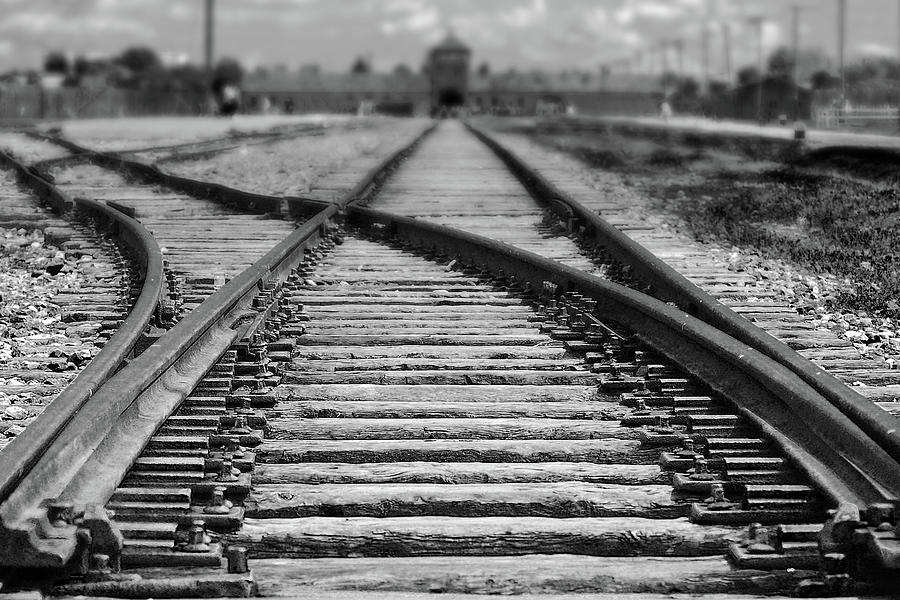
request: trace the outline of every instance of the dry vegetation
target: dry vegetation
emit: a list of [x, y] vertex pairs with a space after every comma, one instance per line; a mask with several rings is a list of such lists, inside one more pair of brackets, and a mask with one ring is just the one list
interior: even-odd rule
[[900, 194], [892, 183], [861, 176], [870, 174], [835, 169], [833, 164], [810, 163], [788, 166], [772, 162], [755, 162], [742, 157], [715, 153], [711, 151], [595, 133], [589, 136], [538, 134], [539, 141], [575, 155], [590, 166], [616, 171], [630, 184], [650, 198], [652, 207], [678, 217], [697, 239], [752, 249], [767, 257], [787, 260], [817, 273], [831, 273], [847, 282], [831, 300], [835, 308], [872, 311], [895, 317], [900, 316], [900, 274], [897, 269], [900, 240]]

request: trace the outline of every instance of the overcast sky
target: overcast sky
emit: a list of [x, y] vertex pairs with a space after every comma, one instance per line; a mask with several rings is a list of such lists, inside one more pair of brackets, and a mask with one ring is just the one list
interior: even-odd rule
[[[573, 67], [595, 69], [601, 63], [636, 54], [665, 39], [684, 37], [687, 68], [698, 65], [703, 15], [710, 9], [716, 24], [729, 22], [733, 33], [735, 66], [755, 61], [755, 38], [746, 18], [757, 13], [765, 17], [765, 45], [768, 51], [790, 40], [790, 15], [786, 0], [216, 0], [217, 56], [233, 55], [248, 65], [283, 63], [290, 67], [316, 62], [327, 70], [346, 71], [356, 55], [370, 55], [379, 71], [403, 62], [418, 69], [427, 48], [445, 35], [449, 27], [473, 48], [474, 62], [488, 61], [495, 71], [509, 67], [559, 69]], [[148, 45], [171, 59], [202, 60], [202, 19], [204, 0], [0, 0], [0, 69], [39, 67], [45, 52], [56, 49], [74, 53], [114, 54], [129, 45]], [[897, 55], [899, 0], [848, 0], [848, 55], [853, 58], [863, 53]], [[802, 14], [801, 45], [818, 45], [834, 56], [837, 42], [837, 0], [797, 0], [807, 7]], [[713, 71], [723, 70], [721, 37], [713, 37]]]

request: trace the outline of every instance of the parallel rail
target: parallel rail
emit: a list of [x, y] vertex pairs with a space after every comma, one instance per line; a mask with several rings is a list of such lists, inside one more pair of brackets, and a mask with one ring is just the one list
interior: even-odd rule
[[[155, 165], [150, 165], [129, 158], [122, 153], [112, 153], [95, 151], [61, 137], [39, 135], [39, 139], [55, 143], [70, 150], [78, 160], [86, 160], [105, 168], [125, 171], [147, 182], [161, 185], [177, 191], [208, 199], [242, 211], [261, 213], [289, 214], [295, 216], [317, 212], [327, 203], [300, 197], [289, 196], [281, 197], [247, 192], [217, 183], [201, 181], [164, 172]], [[372, 195], [390, 174], [395, 166], [414, 150], [419, 143], [435, 128], [435, 124], [426, 129], [409, 144], [395, 151], [364, 175], [338, 204], [342, 206], [359, 201]]]
[[[60, 213], [75, 211], [89, 216], [100, 222], [130, 250], [139, 274], [141, 292], [124, 322], [93, 360], [47, 408], [36, 421], [34, 426], [29, 427], [0, 454], [0, 557], [19, 556], [26, 560], [20, 537], [13, 532], [21, 532], [24, 514], [34, 512], [37, 502], [53, 496], [25, 498], [23, 503], [9, 502], [14, 494], [29, 487], [26, 483], [41, 458], [63, 435], [73, 418], [81, 412], [101, 387], [130, 356], [154, 317], [164, 291], [163, 260], [161, 250], [152, 235], [137, 221], [99, 202], [81, 198], [71, 199], [48, 182], [8, 155], [0, 153], [0, 161], [15, 170], [26, 184]], [[67, 461], [66, 454], [61, 454], [56, 460]]]
[[[476, 265], [485, 264], [537, 289], [547, 280], [556, 284], [562, 292], [577, 291], [597, 301], [600, 313], [634, 331], [641, 339], [733, 402], [738, 410], [753, 420], [836, 504], [847, 502], [862, 506], [893, 501], [900, 471], [900, 466], [876, 444], [847, 416], [825, 401], [821, 394], [785, 365], [723, 331], [660, 300], [523, 250], [470, 233], [369, 209], [355, 208], [349, 213], [350, 222], [363, 228], [377, 222], [388, 227], [388, 232], [425, 250], [434, 250]], [[882, 488], [872, 481], [891, 486]]]
[[[18, 540], [29, 552], [0, 547], [0, 565], [60, 568], [76, 559], [84, 561], [86, 552], [115, 555], [121, 551], [121, 540], [102, 508], [152, 435], [231, 344], [252, 334], [265, 320], [277, 288], [308, 249], [316, 245], [345, 210], [350, 224], [392, 235], [427, 250], [435, 250], [540, 289], [548, 281], [561, 291], [576, 291], [596, 301], [604, 314], [633, 331], [645, 342], [731, 400], [740, 412], [753, 421], [835, 504], [848, 503], [876, 512], [896, 503], [900, 489], [897, 435], [881, 412], [878, 423], [864, 401], [781, 344], [732, 313], [596, 215], [562, 194], [483, 133], [479, 134], [536, 193], [580, 224], [617, 259], [632, 265], [640, 277], [654, 288], [655, 298], [502, 243], [451, 228], [354, 206], [374, 193], [392, 168], [415, 144], [387, 158], [338, 204], [261, 196], [215, 197], [259, 209], [311, 213], [313, 217], [246, 271], [220, 289], [158, 341], [98, 389], [48, 445], [23, 458], [32, 465], [0, 506], [5, 521], [29, 528]], [[209, 195], [221, 193], [209, 185], [163, 174], [159, 170], [112, 155], [93, 153], [93, 158], [112, 168], [123, 168], [170, 185], [206, 186]], [[78, 526], [72, 524], [72, 508], [86, 515], [79, 528], [91, 531], [93, 547], [78, 545]], [[883, 554], [886, 566], [900, 554], [890, 546]], [[39, 504], [45, 499], [56, 499], [49, 516]], [[666, 305], [671, 300], [683, 309]]]
[[[855, 392], [833, 376], [728, 308], [597, 214], [557, 188], [487, 133], [470, 124], [470, 129], [496, 152], [537, 198], [543, 200], [561, 217], [571, 222], [572, 228], [583, 228], [584, 236], [601, 246], [615, 259], [630, 266], [638, 279], [649, 287], [649, 294], [664, 301], [673, 302], [686, 312], [708, 323], [789, 369], [850, 421], [859, 432], [880, 448], [882, 457], [890, 460], [873, 464], [858, 462], [862, 457], [841, 457], [847, 464], [848, 476], [856, 472], [866, 480], [864, 493], [860, 488], [855, 502], [862, 508], [871, 504], [896, 502], [900, 496], [900, 421]], [[803, 418], [812, 420], [815, 416], [807, 413]]]
[[[307, 251], [319, 243], [340, 211], [336, 205], [264, 196], [165, 174], [153, 167], [113, 155], [88, 151], [68, 142], [62, 143], [104, 167], [125, 170], [178, 189], [205, 196], [250, 212], [280, 212], [283, 206], [294, 205], [294, 209], [313, 216], [244, 272], [227, 283], [135, 359], [113, 375], [121, 359], [102, 377], [93, 377], [78, 399], [57, 401], [26, 430], [31, 433], [0, 456], [0, 466], [10, 461], [10, 468], [3, 471], [0, 513], [3, 537], [0, 541], [0, 572], [26, 568], [60, 573], [69, 569], [82, 572], [89, 568], [90, 554], [106, 554], [116, 566], [121, 554], [122, 537], [103, 507], [155, 431], [234, 342], [252, 335], [264, 320], [275, 290]], [[86, 200], [71, 200], [34, 170], [5, 157], [42, 197], [62, 211], [78, 204], [144, 231], [136, 221], [103, 204]], [[136, 306], [126, 325], [139, 329], [129, 351], [152, 316], [162, 292], [162, 259], [157, 246], [153, 258], [155, 292], [141, 295], [141, 310]], [[391, 155], [370, 171], [347, 195], [347, 202], [375, 187], [427, 132], [408, 146]], [[79, 530], [90, 533], [91, 544], [86, 544]]]

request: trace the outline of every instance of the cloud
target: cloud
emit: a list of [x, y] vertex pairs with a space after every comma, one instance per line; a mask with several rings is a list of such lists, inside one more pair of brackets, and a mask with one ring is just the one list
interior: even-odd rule
[[544, 21], [547, 16], [547, 5], [546, 0], [532, 0], [531, 4], [516, 7], [511, 12], [501, 15], [503, 22], [512, 27], [517, 28], [531, 27]]
[[120, 33], [145, 37], [150, 35], [153, 30], [138, 20], [99, 14], [63, 17], [62, 15], [50, 12], [29, 11], [17, 13], [7, 17], [0, 24], [0, 31], [8, 31], [27, 34], [40, 35], [76, 35], [93, 34]]
[[897, 54], [897, 49], [888, 45], [874, 42], [866, 42], [856, 46], [856, 48], [860, 54], [873, 57], [895, 57]]
[[[441, 39], [449, 27], [472, 48], [475, 62], [487, 61], [498, 71], [514, 65], [522, 71], [537, 65], [547, 68], [596, 68], [603, 63], [644, 53], [664, 40], [685, 39], [685, 65], [699, 64], [700, 37], [708, 4], [712, 9], [713, 71], [724, 71], [722, 22], [730, 24], [732, 68], [756, 63], [756, 36], [746, 17], [757, 14], [767, 17], [764, 44], [767, 53], [784, 43], [790, 28], [790, 10], [784, 0], [216, 0], [217, 54], [238, 56], [261, 64], [318, 62], [323, 69], [346, 70], [357, 55], [372, 52], [379, 68], [398, 62], [418, 65], [430, 44]], [[0, 70], [39, 65], [45, 52], [55, 49], [77, 53], [96, 50], [113, 56], [131, 44], [149, 45], [162, 52], [202, 55], [202, 0], [0, 0]], [[894, 17], [898, 0], [866, 0], [850, 15], [848, 45], [851, 56], [860, 53], [889, 54], [897, 47]], [[834, 1], [822, 1], [822, 7], [802, 12], [802, 44], [822, 47], [834, 55], [836, 31]]]
[[380, 25], [380, 29], [385, 35], [392, 36], [402, 32], [419, 33], [430, 32], [436, 29], [440, 23], [440, 16], [437, 10], [433, 8], [428, 8], [421, 10], [412, 10], [408, 11], [404, 14], [383, 20]]

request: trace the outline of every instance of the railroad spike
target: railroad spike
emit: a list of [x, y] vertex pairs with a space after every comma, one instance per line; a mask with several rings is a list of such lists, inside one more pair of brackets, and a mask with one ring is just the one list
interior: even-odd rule
[[227, 454], [223, 457], [219, 473], [215, 480], [218, 483], [232, 483], [238, 480], [239, 473], [241, 472], [233, 467], [233, 455]]
[[225, 499], [226, 488], [223, 486], [216, 486], [213, 490], [211, 498], [209, 502], [204, 508], [203, 512], [207, 514], [228, 514], [233, 507], [233, 503]]
[[710, 486], [711, 496], [705, 499], [706, 509], [714, 511], [719, 511], [732, 510], [737, 507], [737, 504], [730, 501], [725, 495], [724, 486], [720, 483], [715, 483]]
[[235, 574], [244, 574], [250, 572], [247, 559], [247, 551], [246, 547], [240, 546], [229, 546], [226, 552], [227, 566], [228, 573]]
[[715, 479], [715, 476], [709, 472], [708, 461], [707, 459], [701, 456], [694, 456], [694, 465], [688, 472], [690, 479], [694, 481], [711, 481]]
[[186, 541], [179, 545], [176, 538], [176, 550], [188, 553], [205, 553], [211, 550], [210, 544], [211, 540], [206, 532], [205, 521], [199, 519], [192, 521], [190, 528], [187, 531]]
[[74, 520], [74, 505], [70, 502], [55, 500], [51, 500], [46, 504], [47, 518], [50, 524], [56, 528], [64, 528], [72, 524]]

